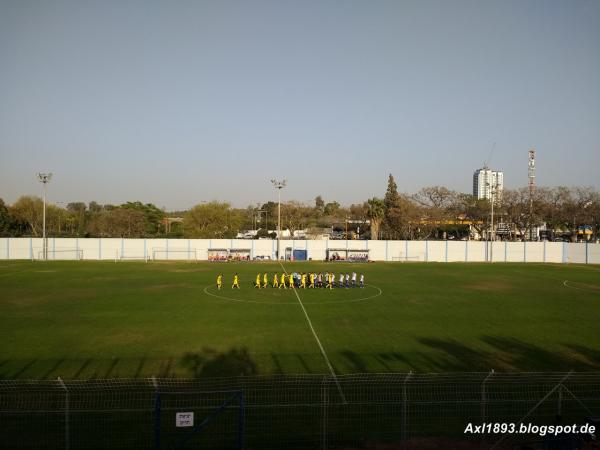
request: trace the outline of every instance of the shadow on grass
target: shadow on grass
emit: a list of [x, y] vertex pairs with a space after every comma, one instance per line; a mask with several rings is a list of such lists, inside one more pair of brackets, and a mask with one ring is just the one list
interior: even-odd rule
[[55, 364], [48, 369], [44, 375], [42, 375], [41, 379], [49, 379], [52, 374], [59, 369], [60, 366], [64, 363], [65, 359], [64, 357], [59, 359], [58, 359]]
[[486, 371], [492, 369], [507, 371], [591, 371], [600, 369], [600, 352], [583, 346], [566, 346], [555, 351], [550, 351], [541, 347], [515, 338], [505, 337], [483, 336], [480, 341], [485, 344], [487, 348], [473, 348], [454, 340], [444, 340], [436, 338], [422, 338], [417, 341], [436, 352], [429, 354], [418, 353], [412, 358], [404, 360], [408, 365], [418, 371], [435, 371], [444, 372], [467, 371]]
[[15, 379], [19, 378], [22, 375], [29, 369], [37, 362], [37, 358], [32, 360], [25, 363], [19, 370], [10, 376]]
[[278, 356], [275, 354], [271, 354], [272, 359], [276, 370], [275, 369], [275, 373], [280, 374], [284, 374], [284, 370], [283, 369], [280, 361]]
[[140, 378], [141, 374], [142, 375], [144, 367], [146, 363], [147, 358], [145, 356], [141, 358], [134, 373], [134, 378]]
[[87, 358], [82, 364], [78, 370], [74, 374], [72, 378], [75, 379], [80, 379], [82, 375], [84, 372], [93, 361], [91, 358]]
[[[348, 349], [338, 352], [333, 361], [337, 373], [399, 373], [413, 371], [418, 373], [477, 372], [486, 372], [492, 369], [503, 372], [566, 372], [572, 370], [579, 372], [600, 371], [600, 349], [581, 344], [568, 344], [556, 345], [556, 350], [550, 350], [513, 337], [483, 336], [471, 346], [456, 340], [425, 337], [417, 339], [418, 345], [405, 352], [399, 351], [365, 353]], [[270, 353], [272, 367], [259, 366], [245, 346], [220, 352], [211, 348], [186, 353], [182, 356], [156, 359], [145, 356], [139, 358], [77, 359], [66, 356], [53, 359], [0, 359], [0, 379], [55, 379], [59, 376], [65, 379], [84, 379], [129, 377], [144, 378], [154, 375], [161, 377], [224, 377], [244, 375], [254, 375], [271, 372], [280, 374], [301, 373], [311, 374], [328, 373], [321, 355], [315, 353], [291, 354]]]
[[190, 352], [185, 354], [178, 363], [188, 370], [190, 376], [197, 378], [200, 377], [220, 377], [246, 375], [254, 375], [258, 374], [258, 369], [256, 364], [251, 358], [247, 348], [234, 348], [226, 352], [219, 352], [210, 348], [206, 348], [199, 352]]

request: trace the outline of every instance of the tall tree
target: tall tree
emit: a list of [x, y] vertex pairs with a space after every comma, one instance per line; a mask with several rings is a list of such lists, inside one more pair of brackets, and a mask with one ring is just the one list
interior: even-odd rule
[[92, 215], [87, 225], [87, 230], [90, 235], [101, 237], [113, 237], [136, 238], [145, 236], [146, 224], [143, 212], [137, 210], [118, 207], [107, 211], [102, 211], [101, 213]]
[[150, 203], [144, 204], [139, 201], [128, 202], [120, 206], [125, 209], [140, 211], [143, 214], [145, 223], [145, 233], [150, 236], [158, 234], [161, 229], [162, 221], [165, 216], [164, 212], [153, 204]]
[[386, 212], [392, 208], [397, 207], [398, 202], [399, 198], [399, 194], [397, 189], [397, 185], [392, 174], [389, 174], [388, 180], [388, 184], [386, 192], [384, 198], [384, 205]]
[[403, 214], [403, 210], [405, 210], [408, 205], [406, 201], [401, 201], [401, 197], [397, 189], [397, 185], [392, 174], [389, 173], [387, 189], [383, 200], [384, 206], [384, 217], [383, 222], [386, 236], [393, 239], [398, 238], [401, 231], [406, 220]]
[[43, 202], [39, 197], [27, 196], [21, 196], [9, 209], [11, 215], [18, 221], [26, 224], [29, 234], [33, 236], [37, 236], [41, 235], [43, 215]]
[[326, 204], [325, 203], [324, 210], [324, 214], [327, 215], [336, 215], [336, 214], [341, 207], [341, 206], [337, 201], [333, 201]]
[[370, 221], [371, 239], [374, 240], [379, 240], [379, 232], [381, 221], [383, 220], [385, 212], [385, 206], [383, 200], [376, 197], [373, 197], [366, 202], [368, 208], [367, 213]]
[[197, 205], [188, 211], [184, 216], [183, 228], [185, 236], [191, 238], [231, 238], [235, 237], [240, 228], [244, 218], [243, 213], [232, 209], [228, 203], [222, 203], [214, 201], [209, 203]]
[[71, 217], [74, 223], [74, 233], [78, 236], [84, 235], [86, 226], [86, 218], [87, 207], [84, 202], [72, 202], [67, 204], [67, 210], [71, 213]]
[[296, 201], [291, 201], [282, 205], [282, 227], [288, 229], [293, 236], [296, 231], [305, 228], [314, 223], [314, 218], [312, 217], [313, 209]]
[[460, 194], [457, 201], [462, 205], [463, 217], [471, 222], [471, 227], [481, 236], [487, 228], [489, 222], [488, 221], [491, 209], [491, 203], [486, 199], [480, 199], [470, 194]]
[[11, 234], [12, 230], [13, 221], [8, 209], [3, 200], [0, 197], [0, 236], [8, 236]]
[[325, 203], [321, 195], [318, 195], [315, 199], [315, 209], [318, 214], [323, 214], [324, 212], [325, 207]]

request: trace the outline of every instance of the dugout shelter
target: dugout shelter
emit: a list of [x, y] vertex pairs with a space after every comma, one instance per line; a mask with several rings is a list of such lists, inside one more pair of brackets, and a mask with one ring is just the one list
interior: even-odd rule
[[326, 250], [326, 257], [327, 261], [356, 262], [369, 262], [369, 249], [358, 249], [336, 248], [331, 248]]

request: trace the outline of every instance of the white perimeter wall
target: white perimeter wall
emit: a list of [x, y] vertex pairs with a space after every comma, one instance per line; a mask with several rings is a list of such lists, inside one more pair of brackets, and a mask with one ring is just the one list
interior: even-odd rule
[[[348, 249], [368, 251], [370, 260], [381, 261], [438, 262], [535, 262], [600, 264], [600, 243], [514, 242], [448, 241], [407, 241], [281, 240], [282, 256], [286, 248], [307, 250], [309, 259], [324, 260], [328, 249]], [[259, 257], [275, 258], [277, 244], [276, 240], [202, 239], [184, 239], [56, 238], [48, 238], [48, 258], [59, 260], [75, 259], [79, 256], [86, 260], [140, 259], [181, 260], [192, 259], [207, 260], [209, 249], [238, 249], [247, 250], [252, 258]], [[0, 259], [40, 259], [42, 250], [42, 238], [0, 238]]]

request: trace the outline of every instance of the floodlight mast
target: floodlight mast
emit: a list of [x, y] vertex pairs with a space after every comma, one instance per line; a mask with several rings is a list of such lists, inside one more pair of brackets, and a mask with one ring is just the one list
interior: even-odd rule
[[46, 186], [50, 181], [52, 177], [52, 173], [37, 173], [38, 179], [43, 185], [43, 244], [43, 248], [42, 252], [44, 261], [47, 260], [47, 249], [46, 226]]
[[490, 188], [491, 210], [491, 225], [489, 235], [489, 239], [491, 243], [490, 246], [490, 262], [493, 262], [493, 242], [495, 241], [494, 218], [494, 210], [495, 196], [497, 192], [498, 188], [498, 183], [496, 178], [496, 184], [486, 183], [486, 185]]
[[276, 256], [278, 261], [280, 258], [280, 242], [281, 226], [280, 222], [281, 218], [281, 189], [286, 186], [286, 180], [281, 180], [281, 181], [272, 178], [271, 182], [278, 191], [278, 214], [277, 237], [277, 252]]

